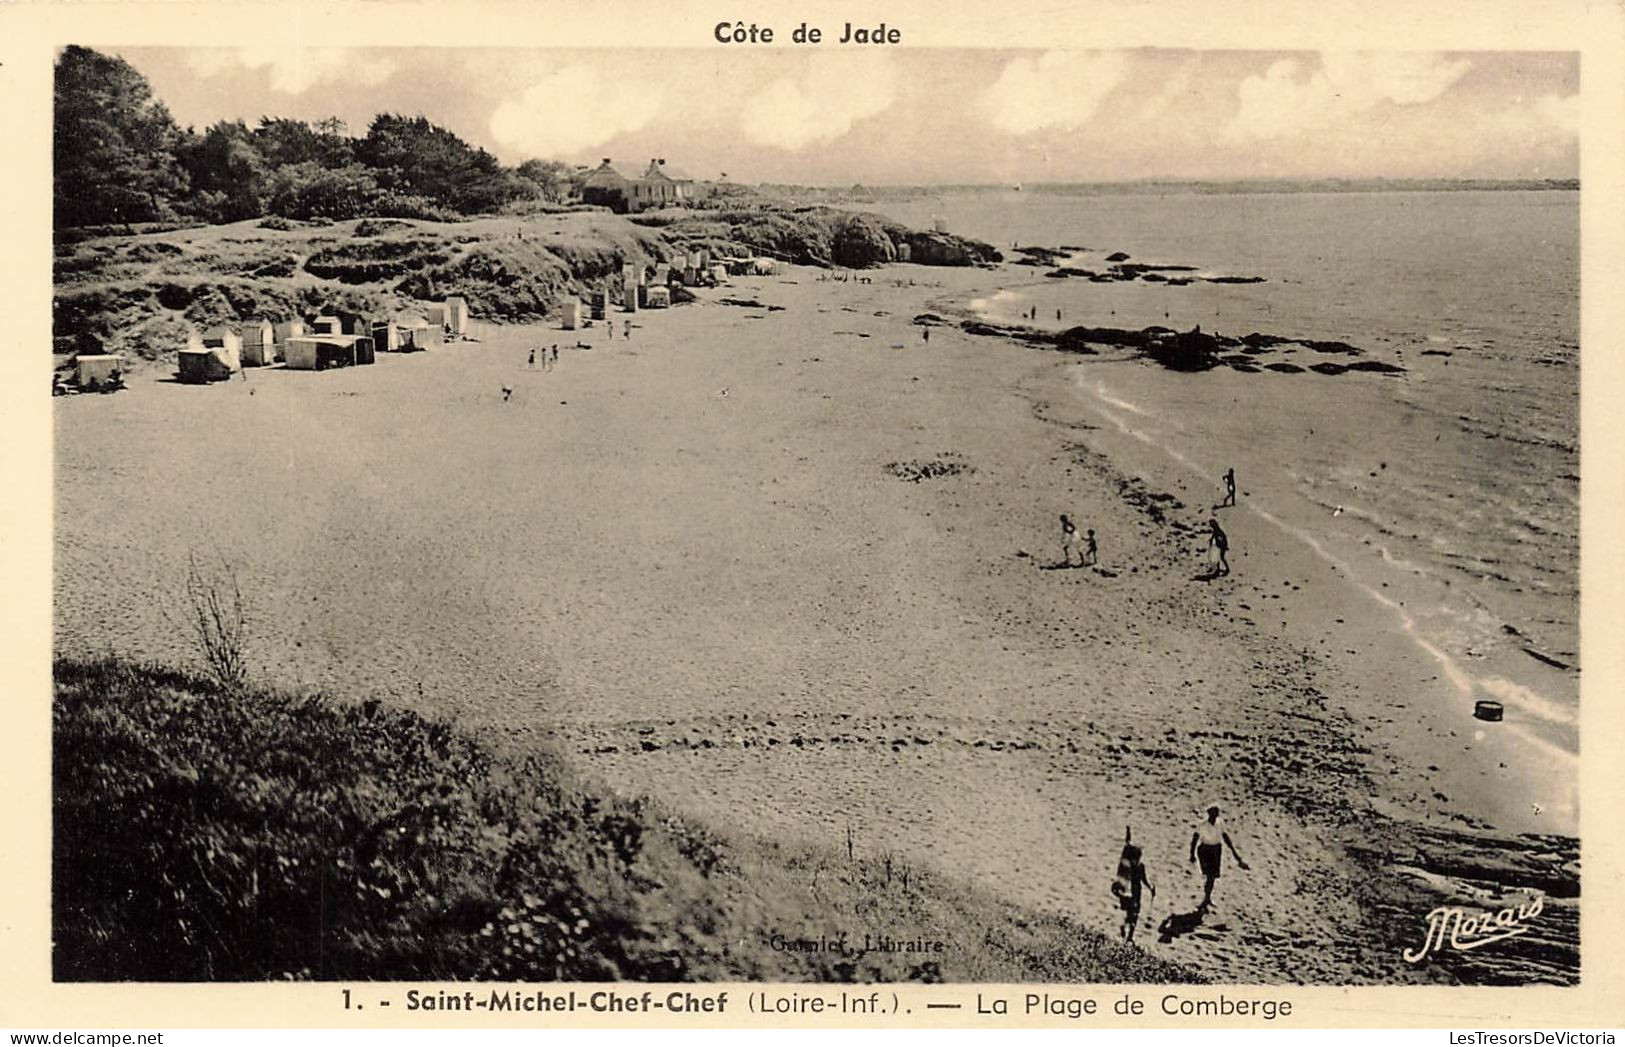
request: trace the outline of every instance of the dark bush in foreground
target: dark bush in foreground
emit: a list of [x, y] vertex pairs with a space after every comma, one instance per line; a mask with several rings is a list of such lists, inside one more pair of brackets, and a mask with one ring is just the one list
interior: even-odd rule
[[[613, 799], [580, 786], [552, 756], [502, 751], [454, 727], [368, 702], [357, 705], [250, 689], [229, 693], [196, 676], [116, 661], [57, 661], [54, 733], [53, 962], [57, 980], [468, 979], [1168, 981], [1184, 972], [1055, 917], [1038, 916], [961, 891], [884, 853], [870, 859], [728, 839], [639, 800]], [[940, 938], [949, 944], [942, 956], [786, 952], [771, 937], [842, 933]]]

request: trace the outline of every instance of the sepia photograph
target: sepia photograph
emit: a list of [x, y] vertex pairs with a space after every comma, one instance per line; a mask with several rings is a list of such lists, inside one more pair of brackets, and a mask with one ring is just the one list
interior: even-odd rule
[[[666, 47], [222, 46], [71, 44], [54, 49], [51, 120], [50, 977], [54, 983], [473, 982], [645, 983], [1575, 987], [1581, 980], [1580, 698], [1581, 62], [1578, 51], [910, 48], [909, 28], [876, 18], [773, 21], [718, 22]], [[797, 994], [761, 992], [752, 1009], [794, 1011]], [[459, 1010], [464, 988], [416, 1004]]]

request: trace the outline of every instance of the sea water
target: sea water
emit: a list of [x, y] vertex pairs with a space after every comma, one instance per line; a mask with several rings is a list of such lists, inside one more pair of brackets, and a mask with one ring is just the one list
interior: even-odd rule
[[[1371, 358], [1404, 367], [1403, 375], [1215, 371], [1182, 375], [1118, 353], [1079, 364], [1079, 388], [1102, 411], [1168, 451], [1177, 468], [1209, 474], [1216, 496], [1227, 465], [1272, 519], [1376, 588], [1396, 571], [1424, 577], [1447, 596], [1402, 612], [1424, 641], [1437, 647], [1482, 696], [1504, 700], [1510, 715], [1559, 748], [1577, 752], [1579, 487], [1579, 193], [1572, 191], [1225, 192], [1205, 187], [1176, 191], [956, 191], [879, 205], [876, 209], [917, 228], [944, 218], [950, 231], [990, 242], [1014, 259], [1013, 245], [1077, 248], [1070, 264], [1102, 271], [1119, 250], [1138, 262], [1195, 266], [1186, 276], [1258, 276], [1263, 283], [1105, 283], [1044, 277], [1048, 267], [1006, 267], [1001, 289], [972, 303], [989, 318], [1018, 324], [1033, 306], [1043, 326], [1167, 326], [1240, 336], [1252, 332], [1350, 343]], [[1299, 349], [1260, 360], [1349, 363], [1351, 358]]]

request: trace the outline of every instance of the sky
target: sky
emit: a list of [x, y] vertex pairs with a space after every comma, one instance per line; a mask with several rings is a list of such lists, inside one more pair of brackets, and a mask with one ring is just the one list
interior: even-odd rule
[[423, 115], [512, 164], [532, 157], [595, 164], [604, 156], [637, 170], [657, 156], [694, 177], [820, 185], [980, 184], [1194, 179], [1345, 178], [1572, 178], [1578, 175], [1579, 57], [1572, 52], [1259, 52], [1146, 49], [1103, 51], [892, 49], [863, 54], [808, 49], [527, 50], [509, 49], [266, 49], [120, 48], [115, 51], [142, 72], [182, 125], [201, 128], [222, 119], [341, 117], [359, 135], [377, 112]]

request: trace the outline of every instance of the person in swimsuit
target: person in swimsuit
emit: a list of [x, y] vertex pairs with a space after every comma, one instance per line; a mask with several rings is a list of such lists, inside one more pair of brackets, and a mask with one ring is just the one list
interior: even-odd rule
[[1221, 874], [1223, 848], [1228, 847], [1238, 866], [1245, 871], [1250, 868], [1236, 850], [1220, 815], [1220, 808], [1215, 804], [1208, 808], [1206, 818], [1199, 823], [1191, 838], [1190, 847], [1190, 862], [1199, 863], [1204, 879], [1204, 893], [1200, 908], [1204, 912], [1211, 907], [1211, 896], [1215, 881]]
[[1217, 550], [1217, 565], [1215, 569], [1215, 574], [1229, 575], [1230, 569], [1227, 559], [1228, 541], [1227, 536], [1215, 518], [1210, 518], [1209, 524], [1210, 530], [1210, 547]]
[[1088, 529], [1086, 537], [1086, 546], [1085, 555], [1087, 564], [1092, 565], [1097, 564], [1098, 552], [1098, 548], [1095, 533], [1093, 529]]
[[536, 350], [534, 347], [530, 349], [527, 368], [534, 371], [536, 360]]
[[1234, 467], [1229, 467], [1224, 475], [1224, 482], [1226, 490], [1225, 500], [1220, 504], [1223, 506], [1236, 506], [1236, 488]]
[[1150, 889], [1153, 899], [1156, 892], [1149, 880], [1146, 869], [1142, 862], [1142, 848], [1131, 843], [1131, 827], [1125, 831], [1125, 839], [1111, 891], [1117, 898], [1124, 915], [1119, 935], [1126, 941], [1132, 941], [1141, 906], [1142, 887]]
[[[1071, 553], [1079, 538], [1077, 529], [1067, 514], [1061, 514], [1060, 518], [1062, 530], [1063, 562], [1064, 566], [1071, 566]], [[1079, 566], [1083, 565], [1083, 554], [1080, 550], [1079, 557]]]

